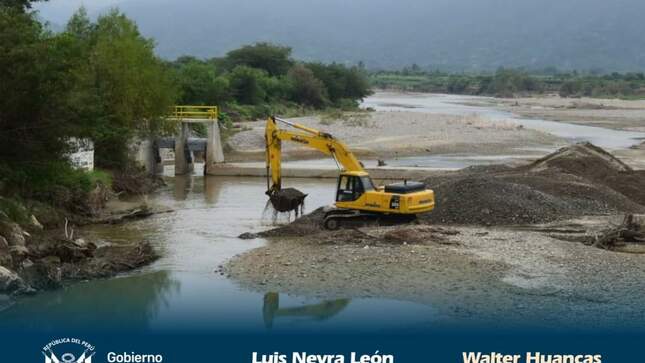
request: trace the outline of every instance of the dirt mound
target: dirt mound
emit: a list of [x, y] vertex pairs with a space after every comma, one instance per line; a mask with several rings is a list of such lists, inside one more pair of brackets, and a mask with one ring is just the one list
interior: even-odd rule
[[563, 172], [591, 179], [598, 179], [624, 172], [634, 172], [630, 167], [603, 149], [596, 146], [590, 143], [587, 142], [565, 147], [534, 162], [525, 167], [518, 168], [525, 169], [532, 172], [537, 172], [555, 168], [559, 169]]
[[424, 180], [435, 191], [437, 206], [434, 211], [421, 217], [427, 222], [442, 223], [504, 225], [542, 223], [568, 217], [617, 213], [635, 213], [643, 211], [645, 202], [645, 180], [640, 172], [636, 172], [607, 152], [589, 143], [582, 143], [563, 148], [526, 166], [511, 168], [479, 169], [471, 168]]
[[561, 172], [574, 175], [588, 180], [596, 184], [603, 185], [624, 195], [638, 204], [645, 205], [645, 171], [635, 171], [627, 165], [606, 151], [590, 143], [582, 143], [563, 148], [525, 167], [528, 172], [539, 173], [556, 169]]
[[322, 229], [322, 221], [325, 215], [324, 208], [322, 206], [308, 214], [306, 214], [292, 222], [286, 225], [252, 235], [255, 237], [289, 236], [300, 236], [308, 234], [320, 232]]
[[531, 224], [548, 222], [567, 217], [586, 215], [608, 214], [623, 211], [639, 211], [643, 208], [619, 193], [603, 186], [598, 186], [585, 183], [573, 176], [553, 175], [549, 177], [538, 175], [521, 175], [510, 174], [497, 176], [485, 175], [469, 176], [462, 177], [456, 176], [452, 179], [439, 184], [430, 184], [436, 195], [436, 208], [430, 213], [420, 216], [422, 220], [431, 223], [499, 225]]
[[423, 244], [429, 242], [444, 244], [457, 244], [451, 240], [450, 237], [461, 233], [459, 231], [437, 227], [423, 226], [403, 226], [401, 227], [392, 227], [386, 230], [380, 237], [384, 242], [396, 244]]
[[420, 217], [424, 220], [431, 223], [482, 224], [487, 225], [510, 224], [523, 224], [544, 222], [555, 216], [569, 213], [568, 205], [563, 201], [555, 197], [532, 188], [526, 185], [510, 183], [488, 176], [480, 176], [453, 180], [437, 185], [432, 185], [436, 198], [436, 209]]

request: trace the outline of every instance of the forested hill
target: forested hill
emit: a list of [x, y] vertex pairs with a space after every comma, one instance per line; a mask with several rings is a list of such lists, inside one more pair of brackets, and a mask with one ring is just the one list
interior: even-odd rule
[[641, 0], [394, 0], [181, 0], [125, 0], [118, 6], [138, 23], [143, 33], [156, 39], [159, 53], [168, 59], [187, 54], [207, 57], [224, 55], [228, 50], [257, 41], [270, 41], [293, 47], [296, 58], [307, 60], [334, 61], [354, 63], [363, 60], [369, 68], [395, 68], [416, 63], [422, 66], [450, 70], [492, 70], [500, 66], [538, 68], [553, 66], [563, 69], [601, 69], [605, 71], [645, 71], [645, 22], [641, 20], [645, 11], [645, 1]]

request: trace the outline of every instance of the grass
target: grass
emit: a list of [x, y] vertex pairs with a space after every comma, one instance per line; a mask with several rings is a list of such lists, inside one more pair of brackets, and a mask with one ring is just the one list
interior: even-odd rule
[[111, 173], [103, 170], [98, 169], [94, 169], [94, 170], [87, 173], [91, 185], [101, 184], [111, 189], [113, 179]]
[[0, 197], [0, 218], [8, 218], [9, 220], [19, 224], [23, 224], [28, 222], [30, 218], [29, 211], [24, 207], [22, 203], [14, 199], [8, 198]]

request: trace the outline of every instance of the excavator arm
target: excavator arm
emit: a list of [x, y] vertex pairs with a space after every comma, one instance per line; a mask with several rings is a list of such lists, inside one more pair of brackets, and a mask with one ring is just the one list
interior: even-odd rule
[[[266, 144], [266, 160], [267, 176], [270, 176], [270, 182], [267, 177], [267, 194], [271, 195], [281, 189], [281, 151], [282, 141], [291, 141], [317, 150], [326, 155], [332, 156], [341, 167], [346, 171], [364, 172], [363, 166], [360, 162], [348, 148], [340, 141], [336, 139], [331, 135], [302, 125], [274, 117], [270, 117], [267, 121], [265, 134]], [[277, 121], [296, 129], [297, 130], [286, 130], [278, 128]]]
[[[342, 169], [339, 176], [334, 207], [326, 210], [322, 225], [327, 229], [337, 229], [343, 224], [375, 219], [396, 222], [408, 222], [414, 219], [417, 214], [431, 211], [434, 207], [434, 192], [418, 182], [395, 183], [376, 188], [360, 162], [344, 144], [331, 135], [302, 125], [277, 118], [272, 117], [267, 120], [265, 137], [266, 143], [267, 194], [275, 210], [279, 212], [295, 211], [297, 216], [306, 195], [294, 188], [282, 188], [281, 181], [282, 141], [294, 142], [319, 151], [334, 158]], [[278, 123], [289, 125], [290, 129], [279, 129]]]

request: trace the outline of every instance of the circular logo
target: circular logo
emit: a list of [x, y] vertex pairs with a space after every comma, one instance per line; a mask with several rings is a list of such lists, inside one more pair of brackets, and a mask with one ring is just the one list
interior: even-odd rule
[[86, 341], [76, 338], [61, 338], [57, 339], [54, 339], [42, 348], [42, 355], [43, 353], [45, 363], [92, 363], [92, 358], [95, 353], [95, 347]]

